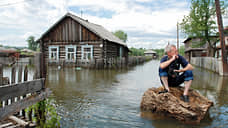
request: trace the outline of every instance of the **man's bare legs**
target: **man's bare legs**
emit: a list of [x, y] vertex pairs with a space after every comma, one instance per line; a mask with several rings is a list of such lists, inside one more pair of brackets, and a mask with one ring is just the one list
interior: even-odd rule
[[192, 80], [188, 80], [190, 81], [186, 81], [184, 82], [185, 86], [184, 92], [183, 95], [188, 95], [188, 92], [190, 87], [192, 83]]
[[[184, 92], [183, 95], [186, 95], [187, 97], [189, 89], [192, 83], [192, 80], [188, 80], [190, 81], [186, 81], [184, 82], [185, 86]], [[169, 91], [168, 78], [169, 77], [163, 76], [162, 75], [161, 79], [165, 88], [165, 89]]]
[[168, 77], [166, 76], [162, 76], [161, 79], [166, 90], [169, 91], [168, 81]]

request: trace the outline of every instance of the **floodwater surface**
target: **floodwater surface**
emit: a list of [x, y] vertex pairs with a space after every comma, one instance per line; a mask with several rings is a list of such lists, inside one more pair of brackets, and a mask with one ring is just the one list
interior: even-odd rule
[[187, 127], [192, 128], [228, 127], [228, 77], [223, 77], [211, 72], [197, 68], [194, 71], [194, 80], [191, 88], [198, 90], [202, 94], [214, 102], [214, 106], [210, 110], [208, 116], [198, 125], [185, 125], [173, 119], [167, 118], [159, 118], [155, 117], [150, 113], [141, 113], [140, 108], [140, 104], [143, 93], [149, 88], [161, 86], [158, 74], [158, 69], [159, 61], [153, 60], [130, 69], [114, 70], [92, 70], [84, 69], [78, 70], [71, 68], [58, 69], [49, 67], [47, 81], [48, 86], [52, 91], [53, 93], [50, 98], [55, 100], [57, 111], [61, 119], [60, 120], [61, 127], [68, 128], [78, 127], [95, 128], [93, 127], [102, 128], [131, 128], [135, 127], [146, 128], [183, 128]]

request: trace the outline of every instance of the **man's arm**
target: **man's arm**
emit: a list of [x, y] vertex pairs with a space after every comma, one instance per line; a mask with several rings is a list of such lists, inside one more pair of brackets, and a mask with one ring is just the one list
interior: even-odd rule
[[188, 70], [193, 70], [194, 69], [192, 65], [190, 64], [188, 64], [185, 68], [178, 70], [174, 70], [174, 72], [184, 72]]
[[176, 58], [176, 56], [173, 56], [172, 58], [160, 64], [160, 68], [163, 69], [169, 66], [171, 62], [173, 62]]

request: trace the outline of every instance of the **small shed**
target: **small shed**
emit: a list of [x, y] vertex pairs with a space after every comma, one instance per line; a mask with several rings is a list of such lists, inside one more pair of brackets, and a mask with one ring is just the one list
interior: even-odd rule
[[125, 43], [103, 27], [99, 25], [92, 23], [87, 20], [81, 18], [70, 13], [67, 13], [51, 27], [37, 40], [40, 44], [41, 50], [45, 55], [45, 62], [49, 64], [61, 64], [63, 63], [68, 64], [72, 63], [77, 65], [82, 64], [82, 62], [94, 63], [99, 62], [103, 63], [107, 63], [117, 58], [123, 58], [127, 63], [128, 59], [128, 54], [129, 50], [126, 43]]
[[12, 48], [8, 48], [0, 47], [0, 57], [16, 57], [14, 56], [20, 53], [16, 50], [18, 49]]
[[195, 37], [191, 38], [188, 38], [183, 42], [185, 47], [185, 57], [189, 62], [191, 61], [191, 57], [201, 57], [205, 56], [203, 57], [207, 56], [207, 51], [208, 53], [207, 48], [207, 44], [204, 45], [200, 47], [197, 47], [197, 48], [193, 46], [192, 42], [200, 42], [201, 40], [201, 38]]
[[155, 51], [151, 50], [148, 50], [144, 52], [145, 57], [146, 56], [150, 56], [155, 59], [157, 58], [157, 53]]

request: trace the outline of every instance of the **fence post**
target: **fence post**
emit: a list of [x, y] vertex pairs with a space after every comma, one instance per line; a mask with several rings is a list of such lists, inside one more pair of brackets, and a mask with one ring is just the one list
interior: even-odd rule
[[[0, 86], [4, 85], [3, 84], [3, 67], [1, 63], [0, 65]], [[2, 107], [3, 102], [1, 100], [0, 103], [0, 107]]]
[[[14, 84], [15, 83], [16, 73], [16, 67], [14, 65], [11, 70], [11, 84]], [[10, 99], [11, 101], [12, 104], [15, 100], [15, 98], [12, 98]]]
[[24, 71], [24, 82], [28, 80], [28, 69], [26, 64]]
[[11, 84], [14, 84], [15, 82], [16, 70], [14, 65], [11, 70]]
[[1, 63], [0, 66], [0, 86], [3, 85], [3, 67]]
[[20, 66], [19, 65], [18, 76], [18, 82], [19, 84], [22, 80], [22, 68], [24, 67]]
[[[24, 71], [24, 82], [28, 80], [28, 69], [26, 64]], [[22, 116], [25, 117], [25, 110], [23, 108], [22, 112]], [[27, 96], [25, 95], [22, 97], [25, 98]]]

